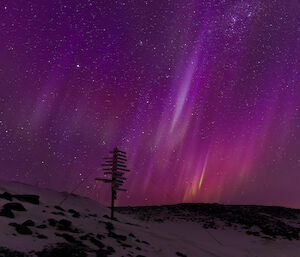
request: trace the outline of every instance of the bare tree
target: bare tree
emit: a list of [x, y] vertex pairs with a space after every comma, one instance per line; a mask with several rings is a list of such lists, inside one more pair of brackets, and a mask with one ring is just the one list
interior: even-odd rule
[[111, 201], [111, 219], [114, 219], [114, 201], [117, 197], [117, 191], [127, 191], [126, 189], [120, 188], [123, 185], [126, 178], [123, 176], [125, 172], [129, 172], [131, 170], [127, 169], [126, 162], [127, 161], [126, 152], [122, 151], [120, 151], [116, 146], [113, 150], [109, 152], [113, 154], [113, 156], [111, 157], [104, 157], [105, 163], [101, 165], [105, 167], [103, 168], [104, 172], [104, 175], [111, 175], [111, 179], [101, 178], [96, 178], [96, 180], [105, 182], [106, 183], [111, 183], [111, 194], [112, 192]]

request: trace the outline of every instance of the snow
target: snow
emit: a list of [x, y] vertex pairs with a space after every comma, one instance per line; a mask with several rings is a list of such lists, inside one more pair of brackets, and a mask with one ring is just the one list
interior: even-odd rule
[[[254, 237], [250, 236], [245, 233], [232, 230], [217, 230], [211, 229], [205, 230], [200, 224], [190, 223], [180, 223], [168, 222], [163, 224], [154, 223], [150, 225], [152, 232], [158, 234], [161, 230], [167, 235], [163, 240], [168, 242], [167, 244], [169, 249], [177, 249], [189, 256], [207, 256], [230, 257], [284, 257], [300, 257], [300, 242], [298, 241], [279, 240], [274, 242], [269, 240]], [[157, 240], [156, 245], [163, 247], [163, 241]], [[165, 256], [172, 256], [171, 251], [169, 255]]]
[[[300, 257], [300, 241], [280, 239], [273, 240], [247, 235], [245, 231], [232, 228], [212, 229], [204, 229], [202, 223], [185, 220], [168, 220], [163, 222], [143, 221], [128, 215], [116, 213], [117, 221], [113, 221], [102, 216], [110, 214], [109, 209], [92, 200], [80, 196], [67, 194], [39, 188], [15, 182], [0, 181], [0, 193], [40, 195], [40, 201], [38, 205], [18, 200], [14, 198], [10, 201], [5, 199], [0, 199], [1, 206], [10, 202], [21, 203], [27, 211], [13, 211], [15, 218], [0, 216], [0, 246], [8, 249], [25, 253], [29, 256], [37, 256], [36, 253], [59, 243], [69, 243], [66, 239], [58, 235], [65, 234], [72, 236], [78, 242], [69, 244], [74, 245], [83, 244], [87, 256], [96, 256], [98, 249], [107, 249], [111, 246], [115, 251], [103, 256], [135, 256], [160, 257], [179, 256], [176, 252], [193, 257], [207, 257], [211, 256], [220, 257]], [[30, 218], [36, 225], [27, 227], [33, 232], [29, 235], [19, 234], [14, 226], [8, 224], [13, 223], [21, 224]], [[51, 226], [48, 219], [52, 219], [59, 223], [63, 219], [71, 222], [71, 226], [66, 229], [57, 225]], [[74, 217], [70, 209], [74, 210], [79, 213], [81, 217]], [[95, 240], [103, 244], [103, 247], [95, 246]], [[81, 238], [91, 232], [87, 240]], [[47, 236], [42, 240], [38, 235]], [[37, 228], [43, 224], [47, 228]], [[166, 212], [160, 215], [171, 215]]]

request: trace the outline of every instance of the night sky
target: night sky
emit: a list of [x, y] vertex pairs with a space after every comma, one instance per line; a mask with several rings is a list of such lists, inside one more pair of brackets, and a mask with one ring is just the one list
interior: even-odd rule
[[132, 171], [125, 175], [128, 179], [124, 186], [129, 192], [119, 192], [118, 205], [172, 204], [182, 202], [213, 202], [229, 204], [252, 204], [279, 205], [300, 208], [300, 2], [296, 0], [221, 0], [217, 1], [187, 0], [125, 0], [121, 1], [63, 0], [1, 0], [0, 8], [0, 179], [18, 181], [62, 191], [73, 191], [105, 204], [109, 202], [109, 185], [93, 180], [103, 176], [101, 164], [115, 145], [128, 154], [128, 166]]

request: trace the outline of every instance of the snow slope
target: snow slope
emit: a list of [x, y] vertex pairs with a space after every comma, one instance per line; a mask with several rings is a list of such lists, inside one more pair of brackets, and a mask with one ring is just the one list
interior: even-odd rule
[[[291, 209], [280, 207], [254, 206], [242, 206], [211, 204], [177, 204], [179, 205], [161, 206], [129, 207], [119, 207], [116, 211], [130, 216], [138, 220], [144, 221], [150, 227], [152, 232], [163, 231], [164, 235], [168, 236], [169, 245], [178, 249], [189, 256], [209, 256], [232, 257], [300, 257], [300, 242], [299, 238], [300, 226], [300, 210]], [[159, 245], [158, 241], [155, 245]]]
[[[294, 239], [290, 240], [285, 239], [281, 236], [275, 239], [270, 236], [264, 238], [260, 236], [248, 235], [243, 228], [238, 229], [234, 224], [230, 227], [221, 225], [225, 223], [224, 218], [216, 220], [203, 228], [207, 215], [192, 214], [190, 209], [179, 207], [157, 207], [154, 212], [150, 207], [128, 208], [118, 209], [124, 214], [116, 214], [117, 221], [108, 220], [109, 209], [89, 199], [79, 196], [56, 192], [19, 183], [0, 181], [0, 202], [1, 206], [0, 213], [0, 256], [53, 256], [57, 257], [64, 256], [108, 256], [163, 257], [176, 256], [207, 257], [211, 256], [226, 257], [263, 257], [272, 256], [300, 257], [300, 241]], [[300, 222], [297, 212], [294, 212], [286, 222], [296, 229]], [[142, 216], [148, 221], [141, 220]], [[285, 220], [286, 215], [280, 219]]]

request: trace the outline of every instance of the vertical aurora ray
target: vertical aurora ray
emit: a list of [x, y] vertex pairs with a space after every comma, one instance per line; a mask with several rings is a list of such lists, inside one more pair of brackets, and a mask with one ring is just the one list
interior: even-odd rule
[[[205, 158], [199, 158], [200, 160], [198, 163], [196, 171], [201, 171], [194, 174], [196, 176], [192, 181], [191, 185], [186, 188], [183, 199], [183, 202], [187, 202], [193, 200], [196, 196], [200, 194], [201, 189], [206, 171], [207, 167], [208, 158], [209, 154], [207, 153]], [[199, 177], [200, 174], [200, 179]]]
[[204, 176], [206, 171], [207, 161], [207, 156], [203, 167], [203, 168], [199, 182], [198, 186], [198, 190], [201, 190], [201, 188], [203, 181]]
[[178, 94], [175, 105], [175, 109], [173, 119], [172, 117], [172, 122], [170, 132], [172, 133], [176, 124], [177, 123], [179, 118], [182, 114], [184, 106], [187, 100], [188, 94], [190, 90], [193, 76], [198, 62], [197, 63], [198, 55], [197, 57], [197, 52], [196, 50], [189, 62], [188, 67], [184, 75], [183, 79], [179, 82], [178, 89]]

